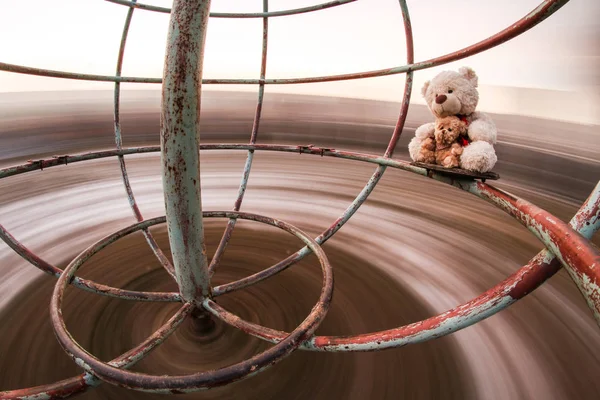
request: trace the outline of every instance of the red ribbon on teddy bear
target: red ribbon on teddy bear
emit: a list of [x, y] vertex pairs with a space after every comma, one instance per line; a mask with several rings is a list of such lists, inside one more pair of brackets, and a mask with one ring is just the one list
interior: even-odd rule
[[[468, 137], [460, 136], [458, 140], [459, 144], [464, 147], [468, 146], [470, 143], [471, 142], [469, 138]], [[469, 125], [469, 121], [467, 120], [466, 116], [462, 115], [456, 115], [458, 118], [468, 126]]]

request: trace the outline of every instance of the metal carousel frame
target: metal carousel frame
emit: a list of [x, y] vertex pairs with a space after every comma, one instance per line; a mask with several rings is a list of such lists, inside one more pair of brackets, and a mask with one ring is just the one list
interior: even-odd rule
[[[600, 227], [600, 182], [568, 224], [529, 202], [485, 183], [486, 179], [496, 179], [494, 175], [468, 176], [393, 159], [393, 154], [404, 126], [410, 100], [414, 72], [469, 57], [505, 42], [532, 28], [561, 8], [569, 0], [545, 0], [526, 16], [495, 35], [460, 50], [422, 62], [414, 62], [412, 29], [406, 0], [399, 0], [406, 39], [406, 65], [377, 70], [330, 76], [278, 79], [266, 79], [269, 18], [297, 15], [351, 3], [357, 0], [340, 0], [292, 10], [269, 11], [268, 0], [263, 0], [263, 13], [210, 13], [210, 0], [175, 0], [171, 9], [124, 0], [104, 0], [128, 7], [115, 74], [108, 76], [47, 70], [0, 62], [0, 71], [79, 80], [114, 82], [114, 129], [116, 146], [114, 150], [62, 156], [38, 160], [0, 170], [0, 179], [24, 173], [106, 157], [118, 157], [130, 207], [138, 222], [100, 240], [82, 252], [63, 271], [37, 256], [0, 225], [0, 238], [19, 255], [41, 270], [58, 278], [50, 305], [51, 319], [59, 344], [85, 372], [78, 376], [47, 385], [0, 392], [0, 399], [54, 399], [70, 397], [105, 382], [135, 390], [171, 394], [191, 392], [224, 385], [255, 375], [297, 350], [336, 352], [373, 351], [421, 342], [450, 334], [480, 321], [504, 309], [533, 291], [564, 267], [578, 287], [600, 326], [600, 251], [589, 240]], [[367, 199], [388, 167], [422, 175], [466, 191], [500, 208], [530, 230], [546, 246], [528, 264], [478, 297], [436, 316], [398, 328], [353, 336], [314, 336], [315, 331], [326, 316], [333, 294], [333, 269], [320, 246], [335, 234], [354, 214]], [[257, 144], [265, 86], [336, 81], [400, 74], [406, 74], [403, 97], [398, 120], [386, 150], [382, 156], [307, 145]], [[255, 151], [275, 151], [341, 158], [376, 164], [376, 169], [362, 190], [339, 218], [314, 239], [299, 229], [281, 220], [240, 211]], [[133, 301], [179, 302], [182, 306], [165, 324], [135, 348], [107, 363], [101, 361], [81, 347], [70, 335], [63, 320], [61, 308], [64, 291], [69, 284], [97, 294]], [[156, 376], [127, 370], [165, 340], [183, 320], [195, 313], [209, 315], [275, 345], [247, 360], [215, 370], [181, 376]], [[287, 269], [311, 253], [317, 256], [323, 272], [323, 285], [318, 302], [300, 325], [291, 333], [278, 331], [242, 320], [216, 303], [216, 297], [252, 285]], [[139, 292], [111, 287], [77, 277], [77, 270], [92, 256], [120, 238], [140, 230], [162, 266], [177, 281], [179, 292]], [[202, 79], [205, 36], [209, 18], [263, 18], [261, 71], [259, 79]], [[277, 227], [297, 237], [305, 245], [294, 254], [262, 271], [234, 282], [212, 287], [211, 278], [220, 263], [238, 219], [245, 219]], [[241, 84], [258, 85], [258, 98], [250, 140], [248, 144], [200, 144], [201, 84]], [[171, 14], [163, 79], [121, 76], [121, 70], [130, 23], [135, 9]], [[120, 120], [120, 85], [125, 82], [162, 84], [160, 146], [123, 148]], [[200, 151], [235, 150], [247, 152], [247, 157], [233, 211], [202, 211], [200, 184]], [[142, 216], [129, 181], [125, 160], [128, 155], [160, 151], [166, 216], [147, 220]], [[210, 264], [205, 253], [203, 218], [224, 218], [229, 222]], [[173, 264], [162, 251], [148, 229], [152, 226], [165, 223], [167, 227]]]

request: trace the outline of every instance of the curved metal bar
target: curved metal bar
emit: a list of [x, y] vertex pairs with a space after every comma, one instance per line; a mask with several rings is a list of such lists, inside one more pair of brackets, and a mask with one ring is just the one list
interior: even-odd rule
[[[403, 129], [408, 112], [412, 91], [413, 75], [413, 71], [408, 71], [405, 78], [405, 82], [404, 93], [398, 120], [387, 148], [384, 154], [384, 157], [392, 157], [394, 151]], [[408, 7], [405, 0], [400, 0], [399, 3], [401, 8], [405, 32], [407, 63], [411, 65], [414, 61], [414, 46], [412, 28]]]
[[[74, 277], [70, 283], [75, 286], [86, 291], [106, 296], [125, 300], [146, 301], [175, 302], [181, 302], [181, 297], [179, 293], [157, 292], [145, 292], [125, 290], [112, 287], [77, 277]], [[22, 244], [0, 224], [0, 238], [19, 255], [34, 266], [44, 272], [58, 278], [62, 275], [63, 271], [57, 267], [49, 263], [38, 256]]]
[[[387, 166], [416, 173], [427, 177], [427, 169], [413, 165], [410, 162], [364, 153], [301, 145], [251, 144], [200, 144], [200, 150], [244, 150], [284, 152], [299, 154], [308, 154], [347, 159]], [[42, 170], [63, 165], [123, 155], [151, 153], [160, 152], [160, 148], [156, 146], [125, 148], [121, 150], [114, 150], [83, 153], [78, 155], [57, 157], [32, 161], [27, 163], [0, 169], [0, 179], [38, 170]]]
[[[421, 62], [390, 68], [355, 73], [316, 77], [275, 79], [265, 79], [263, 84], [292, 84], [325, 82], [360, 79], [374, 77], [392, 75], [430, 68], [469, 57], [499, 45], [532, 28], [550, 16], [567, 3], [570, 0], [544, 0], [539, 6], [527, 15], [509, 27], [494, 35], [475, 44], [445, 55]], [[162, 83], [161, 78], [121, 77], [74, 73], [28, 67], [0, 62], [0, 71], [3, 71], [69, 79], [99, 81], [143, 83]], [[252, 79], [203, 79], [202, 84], [259, 84], [262, 80]]]
[[[545, 248], [533, 258], [530, 262], [508, 278], [477, 297], [441, 314], [398, 328], [353, 336], [314, 336], [301, 345], [301, 350], [347, 352], [372, 351], [405, 346], [410, 344], [419, 343], [450, 334], [479, 322], [501, 311], [533, 291], [560, 270], [561, 265], [558, 259]], [[208, 311], [225, 322], [251, 335], [273, 343], [278, 343], [287, 333], [245, 321], [210, 300], [207, 304]], [[570, 222], [570, 227], [589, 239], [600, 229], [600, 181], [590, 196]], [[515, 207], [523, 200], [508, 197], [509, 207], [500, 207], [512, 215], [511, 207]], [[496, 205], [502, 204], [505, 193], [500, 197], [496, 198], [491, 202]], [[485, 199], [483, 192], [469, 191]], [[549, 221], [547, 225], [554, 224]]]
[[[224, 294], [238, 290], [257, 283], [281, 272], [298, 262], [311, 253], [310, 249], [306, 246], [278, 263], [264, 270], [249, 276], [230, 283], [217, 286], [213, 288], [213, 297], [217, 297]], [[359, 194], [353, 201], [339, 218], [326, 230], [319, 235], [315, 240], [320, 246], [338, 231], [350, 218], [366, 200], [381, 178], [387, 166], [379, 166]]]
[[31, 67], [7, 63], [0, 62], [0, 71], [39, 76], [77, 80], [93, 81], [112, 82], [146, 83], [153, 83], [158, 84], [162, 83], [162, 78], [127, 77], [120, 77], [108, 75], [87, 74], [83, 73], [69, 72]]
[[[237, 219], [230, 219], [223, 235], [209, 266], [209, 272], [212, 276], [218, 266], [233, 233]], [[238, 193], [234, 206], [233, 211], [239, 211], [245, 194], [252, 164], [254, 152], [253, 150], [248, 150], [246, 162], [244, 167], [243, 174]], [[258, 91], [258, 100], [256, 108], [250, 140], [250, 144], [255, 144], [257, 139], [263, 103], [264, 93], [264, 83], [260, 83]], [[261, 62], [260, 79], [264, 80], [266, 75], [268, 40], [268, 17], [263, 18], [263, 28], [262, 49]], [[263, 11], [268, 13], [268, 0], [263, 0]]]
[[74, 163], [123, 155], [138, 154], [160, 152], [160, 147], [156, 146], [148, 146], [144, 147], [136, 147], [119, 150], [111, 150], [90, 152], [74, 155], [56, 156], [48, 159], [30, 160], [27, 163], [0, 169], [0, 179], [33, 171], [39, 170], [43, 171], [44, 169]]
[[[241, 218], [268, 224], [292, 234], [309, 246], [319, 260], [323, 275], [323, 286], [317, 303], [301, 324], [289, 335], [279, 343], [260, 354], [249, 359], [220, 369], [181, 376], [157, 376], [121, 370], [101, 361], [82, 348], [71, 336], [66, 328], [61, 309], [64, 292], [69, 282], [80, 267], [90, 258], [99, 251], [120, 238], [139, 230], [147, 223], [154, 224], [166, 222], [165, 216], [132, 225], [102, 239], [89, 247], [81, 253], [66, 267], [65, 272], [58, 280], [53, 293], [50, 306], [51, 321], [60, 344], [79, 366], [88, 372], [107, 382], [135, 390], [170, 394], [191, 392], [224, 385], [256, 374], [278, 362], [290, 354], [312, 335], [323, 320], [329, 308], [333, 293], [333, 273], [332, 268], [323, 250], [308, 235], [292, 225], [272, 218], [250, 213], [214, 211], [202, 213], [204, 217], [230, 218]], [[201, 303], [204, 307], [208, 298]]]
[[[200, 150], [245, 150], [283, 152], [299, 154], [307, 154], [346, 159], [371, 163], [408, 171], [424, 176], [428, 176], [427, 169], [413, 165], [409, 162], [366, 153], [357, 152], [303, 145], [253, 144], [200, 144]], [[63, 165], [123, 155], [151, 153], [160, 152], [160, 148], [156, 146], [125, 148], [121, 150], [115, 150], [92, 152], [58, 158], [43, 159], [5, 168], [0, 169], [0, 179], [38, 170], [42, 170]]]
[[[356, 212], [367, 199], [376, 186], [386, 170], [386, 166], [379, 165], [365, 186], [359, 194], [338, 219], [316, 238], [316, 242], [321, 245], [334, 235]], [[237, 281], [229, 284], [219, 286], [214, 288], [214, 296], [216, 296], [251, 285], [274, 275], [288, 268], [301, 260], [311, 252], [306, 246], [278, 263], [269, 268]], [[404, 126], [409, 106], [412, 88], [412, 71], [406, 74], [404, 93], [399, 116], [393, 133], [385, 153], [384, 157], [388, 158], [392, 155]], [[412, 30], [408, 8], [405, 0], [400, 0], [399, 2], [403, 18], [405, 30], [405, 36], [407, 51], [407, 62], [412, 63], [414, 59], [414, 52]]]
[[[484, 183], [470, 183], [466, 190], [492, 203], [511, 215], [530, 230], [558, 259], [563, 265], [579, 289], [592, 311], [598, 325], [600, 328], [600, 251], [595, 245], [578, 234], [571, 231], [564, 222], [532, 204]], [[596, 216], [600, 211], [599, 206], [596, 204], [594, 211]], [[460, 186], [459, 182], [454, 184]]]
[[[358, 0], [336, 0], [329, 2], [301, 8], [269, 12], [265, 10], [261, 13], [227, 13], [211, 12], [209, 17], [218, 18], [265, 18], [274, 17], [295, 15], [329, 8], [357, 1]], [[123, 5], [133, 8], [137, 8], [145, 10], [166, 13], [170, 13], [172, 9], [168, 8], [155, 6], [124, 0], [104, 0], [113, 3]]]
[[[137, 221], [141, 223], [144, 219], [138, 206], [129, 181], [125, 160], [123, 155], [119, 155], [118, 158], [120, 166], [122, 178], [128, 199], [129, 204]], [[161, 265], [175, 279], [175, 271], [173, 266], [161, 249], [150, 232], [146, 228], [142, 232], [149, 246]], [[118, 150], [122, 150], [122, 136], [120, 120], [120, 82], [115, 82], [114, 95], [114, 129], [116, 146]], [[134, 9], [132, 6], [128, 11], [124, 25], [118, 56], [115, 76], [121, 76], [122, 67], [127, 38]], [[134, 3], [138, 0], [133, 0]]]
[[[27, 388], [0, 392], [0, 399], [40, 400], [41, 399], [63, 399], [86, 392], [90, 388], [99, 386], [102, 381], [90, 373], [86, 372], [77, 376], [63, 380], [50, 384]], [[109, 362], [113, 367], [126, 369], [134, 365], [160, 344], [173, 333], [176, 329], [192, 311], [193, 307], [190, 303], [185, 303], [169, 320], [150, 336], [137, 346], [129, 351]]]

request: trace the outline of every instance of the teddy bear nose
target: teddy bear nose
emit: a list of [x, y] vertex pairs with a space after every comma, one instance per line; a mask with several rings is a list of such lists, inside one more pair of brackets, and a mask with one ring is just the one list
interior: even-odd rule
[[447, 100], [447, 96], [443, 94], [441, 95], [440, 95], [435, 98], [435, 102], [438, 104], [442, 104]]

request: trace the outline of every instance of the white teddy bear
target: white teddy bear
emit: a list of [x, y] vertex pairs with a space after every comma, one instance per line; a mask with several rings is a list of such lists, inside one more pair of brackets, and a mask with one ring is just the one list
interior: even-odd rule
[[[421, 92], [431, 112], [438, 118], [450, 116], [457, 116], [468, 124], [468, 140], [460, 158], [460, 168], [476, 172], [483, 173], [491, 171], [497, 161], [497, 157], [494, 148], [497, 136], [496, 126], [489, 116], [481, 112], [475, 111], [479, 98], [477, 87], [478, 83], [478, 78], [474, 70], [468, 67], [462, 67], [457, 71], [442, 71], [430, 81], [425, 82]], [[431, 122], [418, 127], [414, 137], [409, 144], [409, 153], [412, 160], [419, 162], [422, 144], [428, 138], [434, 138], [435, 123]]]

